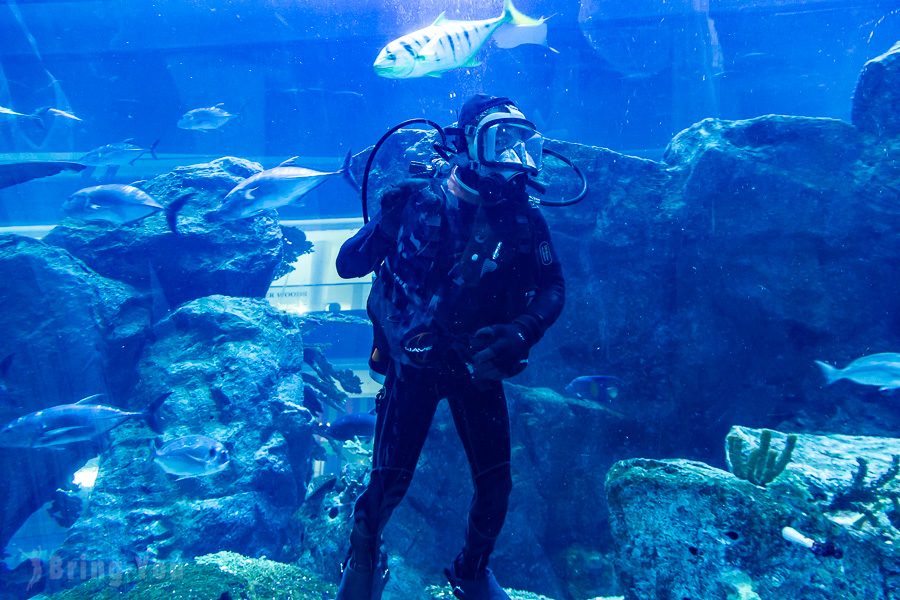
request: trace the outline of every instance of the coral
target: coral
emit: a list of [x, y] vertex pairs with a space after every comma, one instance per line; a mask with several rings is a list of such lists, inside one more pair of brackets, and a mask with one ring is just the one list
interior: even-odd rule
[[154, 563], [123, 571], [111, 571], [108, 575], [94, 578], [76, 587], [52, 596], [55, 600], [100, 600], [127, 597], [144, 599], [193, 600], [200, 598], [277, 598], [301, 600], [331, 596], [334, 592], [334, 585], [323, 582], [294, 566], [263, 559], [255, 559], [228, 552], [199, 557], [188, 563]]
[[731, 434], [727, 437], [729, 462], [733, 474], [738, 478], [747, 480], [756, 485], [764, 487], [782, 473], [790, 459], [798, 437], [794, 434], [787, 435], [785, 446], [780, 455], [774, 450], [770, 449], [772, 430], [764, 429], [761, 433], [758, 447], [750, 452], [745, 459], [743, 449], [744, 441], [738, 434]]
[[867, 485], [865, 481], [868, 474], [868, 461], [861, 457], [857, 458], [858, 467], [848, 488], [836, 493], [828, 507], [828, 511], [851, 511], [858, 512], [861, 516], [852, 524], [857, 529], [868, 523], [874, 527], [880, 526], [876, 513], [885, 501], [890, 501], [892, 506], [885, 511], [889, 522], [896, 528], [898, 523], [897, 511], [899, 506], [896, 495], [883, 490], [887, 484], [894, 480], [900, 471], [900, 455], [892, 455], [891, 465], [883, 474]]

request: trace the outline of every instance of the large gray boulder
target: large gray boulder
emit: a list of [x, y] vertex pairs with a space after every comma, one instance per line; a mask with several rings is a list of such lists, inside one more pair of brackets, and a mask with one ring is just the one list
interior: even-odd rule
[[[17, 417], [55, 405], [72, 403], [92, 394], [105, 394], [104, 404], [131, 407], [129, 392], [138, 377], [134, 366], [147, 341], [150, 314], [148, 303], [129, 286], [99, 276], [64, 250], [27, 237], [2, 235], [0, 239], [0, 280], [4, 281], [0, 295], [4, 309], [0, 313], [0, 357], [8, 357], [8, 366], [0, 381], [0, 427]], [[51, 449], [0, 448], [0, 469], [8, 475], [0, 490], [0, 549], [30, 515], [47, 501], [57, 488], [65, 488], [73, 471], [94, 453], [88, 445], [77, 445], [62, 453]]]
[[853, 124], [862, 131], [880, 137], [893, 137], [900, 134], [900, 64], [900, 42], [897, 42], [888, 52], [867, 62], [860, 75], [853, 98], [852, 117]]
[[298, 319], [275, 309], [263, 300], [215, 296], [188, 302], [154, 327], [155, 340], [143, 355], [139, 367], [142, 380], [134, 397], [145, 403], [163, 393], [173, 392], [162, 408], [166, 426], [163, 442], [188, 434], [203, 434], [225, 443], [231, 457], [229, 468], [210, 477], [175, 480], [150, 461], [152, 456], [147, 431], [128, 426], [116, 430], [112, 444], [102, 456], [98, 479], [84, 514], [69, 531], [58, 557], [76, 560], [81, 555], [126, 562], [137, 556], [153, 560], [183, 560], [210, 552], [229, 550], [280, 560], [296, 559], [303, 526], [293, 515], [304, 499], [306, 486], [312, 474], [312, 461], [319, 449], [313, 438], [313, 414], [303, 406], [303, 379], [304, 352]]
[[[620, 397], [618, 409], [647, 426], [643, 434], [655, 453], [679, 452], [704, 458], [733, 422], [778, 423], [805, 407], [854, 402], [854, 396], [828, 389], [823, 395], [816, 358], [843, 363], [876, 349], [896, 347], [900, 342], [890, 323], [900, 311], [896, 296], [877, 282], [892, 280], [900, 249], [895, 233], [900, 226], [900, 172], [878, 145], [872, 145], [851, 125], [835, 120], [771, 115], [745, 121], [703, 120], [673, 138], [663, 164], [572, 144], [557, 144], [584, 169], [592, 185], [587, 199], [572, 209], [545, 209], [568, 283], [567, 304], [561, 318], [532, 353], [532, 366], [516, 382], [560, 388], [577, 375], [618, 375], [628, 393]], [[828, 415], [816, 410], [813, 419]]]
[[[891, 474], [892, 456], [900, 456], [899, 439], [829, 435], [799, 435], [796, 448], [784, 474], [764, 488], [702, 463], [683, 460], [630, 459], [616, 464], [607, 474], [606, 488], [619, 575], [626, 599], [754, 598], [821, 600], [837, 598], [877, 600], [895, 598], [900, 588], [895, 507], [890, 498], [900, 492], [900, 485]], [[843, 552], [843, 558], [820, 556], [801, 546], [786, 541], [781, 530], [789, 525], [818, 542], [833, 541]], [[752, 447], [758, 444], [759, 431], [737, 427], [732, 432]], [[776, 433], [771, 444], [778, 450], [785, 444], [785, 435]], [[867, 468], [861, 475], [859, 459]]]
[[268, 211], [252, 218], [238, 221], [209, 221], [208, 216], [215, 212], [225, 195], [242, 180], [262, 170], [259, 164], [231, 157], [224, 157], [208, 163], [181, 167], [139, 185], [164, 206], [190, 196], [178, 217], [178, 235], [170, 231], [163, 212], [134, 223], [119, 226], [101, 223], [86, 223], [67, 218], [46, 236], [46, 242], [66, 248], [100, 274], [145, 290], [151, 290], [157, 280], [168, 303], [174, 306], [193, 299], [217, 294], [250, 297], [264, 297], [283, 259], [284, 241], [276, 213]]

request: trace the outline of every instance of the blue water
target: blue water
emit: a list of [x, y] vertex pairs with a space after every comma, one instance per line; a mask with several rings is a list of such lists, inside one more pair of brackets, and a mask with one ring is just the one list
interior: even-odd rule
[[[529, 45], [504, 50], [488, 43], [479, 54], [480, 66], [454, 70], [437, 77], [393, 80], [380, 77], [371, 68], [378, 51], [394, 38], [429, 24], [444, 10], [449, 19], [486, 19], [501, 14], [501, 1], [269, 0], [116, 2], [85, 0], [8, 0], [0, 5], [0, 106], [27, 114], [47, 105], [74, 113], [81, 121], [56, 118], [48, 128], [0, 120], [0, 163], [40, 160], [75, 160], [93, 148], [128, 139], [145, 148], [157, 143], [158, 160], [146, 155], [106, 182], [130, 183], [224, 156], [247, 158], [270, 168], [295, 155], [302, 165], [324, 171], [337, 170], [347, 152], [369, 148], [387, 129], [405, 119], [424, 117], [449, 126], [463, 101], [477, 91], [512, 98], [546, 137], [604, 148], [657, 161], [674, 135], [704, 118], [747, 119], [773, 113], [850, 120], [852, 93], [865, 62], [886, 52], [900, 37], [900, 3], [896, 0], [635, 0], [627, 1], [517, 0], [516, 8], [531, 16], [548, 16], [548, 47]], [[295, 277], [276, 282], [269, 297], [315, 297], [315, 303], [291, 305], [297, 312], [322, 311], [332, 303], [361, 318], [367, 283], [357, 283], [352, 293], [338, 288], [332, 262], [338, 243], [360, 225], [360, 200], [354, 189], [334, 180], [308, 196], [304, 205], [280, 210], [279, 217], [306, 229], [318, 252], [303, 259]], [[0, 230], [40, 237], [61, 220], [63, 199], [93, 182], [71, 172], [0, 189]], [[316, 331], [307, 341], [323, 345], [334, 364], [365, 376], [369, 338], [365, 329], [348, 332]], [[14, 558], [55, 547], [65, 535], [40, 509], [7, 552]], [[236, 118], [209, 132], [179, 129], [176, 124], [186, 111], [220, 104]], [[347, 403], [350, 411], [368, 411], [377, 385], [369, 383]], [[6, 403], [0, 412], [5, 419], [22, 415], [24, 404]], [[317, 469], [334, 474], [342, 463], [331, 454]], [[13, 281], [1, 282], [0, 298], [14, 293]]]

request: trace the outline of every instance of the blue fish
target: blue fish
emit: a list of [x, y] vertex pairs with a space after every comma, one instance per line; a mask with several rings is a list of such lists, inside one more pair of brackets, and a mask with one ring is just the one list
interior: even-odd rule
[[333, 422], [329, 424], [320, 426], [319, 435], [338, 441], [346, 441], [351, 440], [357, 437], [362, 438], [369, 438], [374, 437], [376, 417], [373, 413], [351, 413], [342, 415]]
[[588, 376], [581, 376], [572, 380], [565, 388], [566, 393], [570, 394], [582, 399], [607, 402], [616, 399], [619, 395], [622, 385], [622, 381], [619, 377], [604, 375], [592, 375]]
[[162, 425], [158, 418], [157, 412], [162, 404], [172, 392], [168, 392], [155, 399], [144, 412], [125, 412], [113, 407], [94, 403], [102, 394], [93, 395], [72, 404], [54, 406], [20, 417], [0, 429], [0, 447], [35, 448], [62, 446], [74, 443], [92, 441], [129, 420], [138, 419], [145, 421], [152, 430], [158, 433], [162, 433]]

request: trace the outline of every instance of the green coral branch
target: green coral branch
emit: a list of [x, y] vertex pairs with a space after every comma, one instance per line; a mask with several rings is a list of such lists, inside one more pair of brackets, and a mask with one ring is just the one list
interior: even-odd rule
[[754, 484], [762, 487], [771, 482], [783, 472], [791, 459], [797, 440], [796, 434], [787, 435], [784, 449], [780, 453], [770, 448], [773, 431], [765, 429], [760, 433], [759, 445], [745, 456], [743, 438], [734, 432], [727, 437], [727, 451], [732, 473], [738, 478], [747, 480]]

